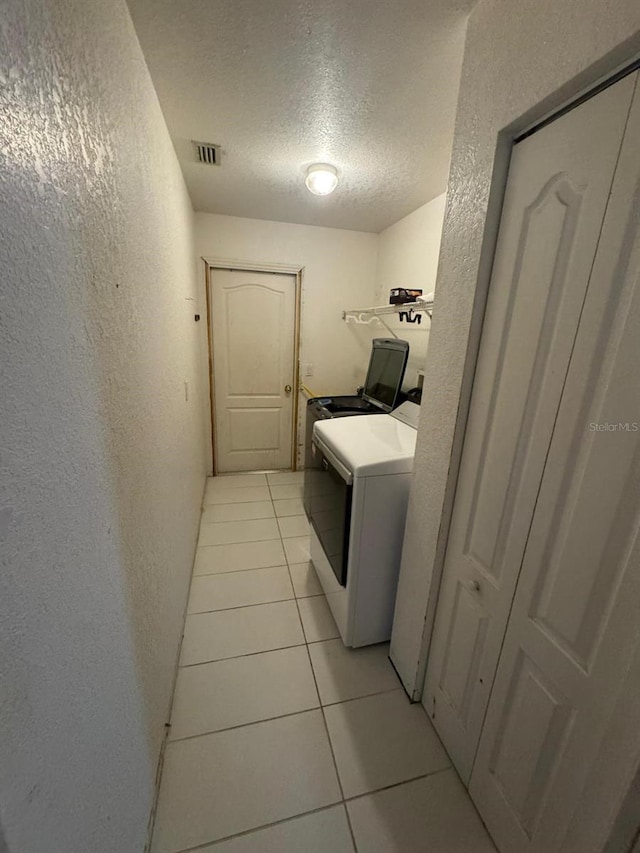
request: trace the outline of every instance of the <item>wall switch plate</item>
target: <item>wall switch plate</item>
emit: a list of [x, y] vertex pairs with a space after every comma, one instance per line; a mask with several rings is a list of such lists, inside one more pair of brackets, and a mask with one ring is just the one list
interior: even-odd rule
[[305, 363], [302, 365], [303, 369], [302, 371], [304, 376], [307, 377], [313, 376], [313, 364], [311, 363]]

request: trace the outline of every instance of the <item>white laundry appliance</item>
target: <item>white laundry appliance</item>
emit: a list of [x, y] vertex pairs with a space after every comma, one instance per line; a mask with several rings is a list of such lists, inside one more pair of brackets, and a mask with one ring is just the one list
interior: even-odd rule
[[356, 647], [385, 641], [390, 638], [409, 490], [413, 466], [419, 406], [407, 401], [389, 415], [372, 415], [320, 421], [314, 425], [311, 460], [305, 478], [305, 500], [311, 524], [311, 558], [345, 645]]

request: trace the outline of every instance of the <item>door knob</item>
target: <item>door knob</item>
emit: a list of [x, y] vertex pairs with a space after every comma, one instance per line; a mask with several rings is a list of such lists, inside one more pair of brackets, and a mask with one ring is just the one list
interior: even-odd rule
[[468, 588], [472, 591], [475, 592], [479, 592], [480, 590], [480, 583], [476, 580], [469, 580], [467, 583]]
[[285, 385], [284, 390], [287, 394], [292, 392], [292, 387], [290, 384], [286, 384], [288, 385]]

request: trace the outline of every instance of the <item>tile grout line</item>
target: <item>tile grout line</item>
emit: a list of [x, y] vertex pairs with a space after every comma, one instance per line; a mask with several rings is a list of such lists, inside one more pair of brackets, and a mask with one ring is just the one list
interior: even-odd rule
[[[207, 521], [202, 518], [201, 525], [216, 525], [255, 521], [268, 521], [276, 520], [276, 515], [260, 515], [255, 517], [241, 518], [215, 519], [211, 521]], [[211, 507], [238, 506], [233, 504], [220, 505], [216, 504], [212, 505], [208, 505]], [[266, 503], [267, 499], [254, 503]], [[240, 504], [240, 506], [244, 506], [247, 504]]]
[[[320, 704], [320, 710], [332, 760], [341, 797], [341, 801], [355, 853], [358, 853], [358, 850], [350, 817], [346, 804], [343, 787], [338, 768], [334, 750], [328, 726], [313, 664], [309, 649], [309, 643], [305, 641], [305, 647], [312, 675]], [[296, 598], [296, 605], [301, 623], [302, 619], [298, 602]]]
[[323, 812], [344, 805], [339, 801], [298, 814], [284, 818], [227, 836], [200, 844], [194, 847], [182, 848], [174, 853], [198, 853], [198, 851], [204, 851], [213, 846], [268, 829], [305, 817]]
[[[285, 553], [285, 562], [267, 566], [260, 566], [242, 569], [230, 569], [222, 571], [198, 573], [193, 575], [193, 579], [201, 577], [207, 577], [217, 575], [248, 571], [257, 571], [263, 569], [275, 568], [292, 565], [301, 565], [308, 561], [287, 562]], [[274, 542], [278, 541], [282, 542], [282, 540], [258, 540], [258, 542]], [[250, 543], [228, 543], [231, 544], [257, 544], [257, 542], [252, 542]], [[227, 547], [225, 546], [203, 546], [204, 548], [211, 547]], [[304, 538], [302, 537], [291, 537], [294, 538]], [[300, 596], [303, 597], [313, 597], [311, 596]], [[323, 594], [322, 592], [317, 595]]]
[[[248, 540], [243, 540], [219, 543], [215, 543], [210, 545], [198, 545], [198, 549], [216, 547], [223, 547], [231, 545], [254, 544], [270, 541], [286, 540], [290, 539], [305, 538], [305, 534], [301, 534], [283, 537], [279, 531], [277, 536]], [[259, 521], [278, 521], [273, 516], [265, 519], [250, 519], [238, 520], [242, 522]], [[227, 521], [222, 522], [204, 522], [208, 526], [232, 524], [237, 522]], [[300, 516], [295, 515], [293, 516], [286, 516], [286, 518], [296, 518]]]
[[[383, 695], [387, 693], [395, 692], [403, 688], [393, 687], [395, 688], [388, 688], [384, 690], [379, 690], [353, 697], [334, 701], [321, 703], [323, 707], [333, 707], [337, 705], [344, 704], [362, 699], [369, 698], [376, 696]], [[326, 643], [331, 641], [322, 641]]]
[[[297, 597], [295, 597], [296, 608], [304, 640], [303, 644], [307, 652], [307, 656], [310, 664], [315, 687], [318, 699], [319, 707], [321, 706], [321, 699], [310, 658], [308, 651], [308, 645], [306, 635]], [[287, 564], [287, 568], [290, 580], [293, 588], [293, 579], [289, 564]], [[294, 597], [295, 595], [295, 588], [294, 590]]]
[[345, 804], [371, 796], [418, 781], [453, 770], [452, 764], [442, 768], [393, 783], [358, 794], [351, 796], [345, 800]]
[[[280, 541], [284, 550], [284, 542], [288, 540], [306, 538], [308, 534], [299, 534], [292, 536], [282, 536], [278, 525], [278, 535], [270, 537], [263, 537], [256, 539], [244, 539], [237, 541], [223, 542], [206, 545], [197, 544], [197, 550], [209, 548], [226, 547], [236, 545], [255, 545], [260, 543]], [[244, 522], [257, 521], [277, 521], [277, 518], [270, 517], [265, 519], [251, 519], [239, 520]], [[223, 522], [205, 522], [208, 526], [225, 525], [237, 522], [225, 521]], [[300, 516], [294, 515], [292, 516], [285, 516], [285, 518], [296, 518]]]
[[[199, 545], [198, 549], [213, 547], [223, 547], [235, 545], [254, 544], [261, 542], [273, 542], [282, 540], [280, 534], [277, 536], [269, 536], [256, 539], [243, 539], [239, 541], [217, 542], [207, 545]], [[225, 526], [228, 524], [236, 522], [215, 522], [211, 523], [206, 523], [210, 526], [214, 526], [218, 524]], [[251, 519], [247, 521], [256, 520], [276, 520], [274, 519]]]
[[[208, 730], [189, 735], [167, 739], [169, 743], [174, 743], [229, 731], [263, 723], [295, 716], [328, 707], [333, 707], [366, 698], [396, 691], [398, 687], [353, 698], [327, 703], [323, 703], [320, 697], [312, 663], [310, 659], [311, 668], [318, 695], [318, 704], [305, 708], [272, 716], [264, 717], [242, 723], [222, 727], [218, 729]], [[196, 666], [204, 666], [214, 663], [219, 663], [229, 660], [238, 660], [244, 657], [252, 657], [258, 654], [270, 654], [271, 651], [255, 653], [216, 661], [206, 662], [202, 664], [193, 664], [182, 668], [190, 668]], [[282, 651], [294, 648], [303, 648], [306, 644], [284, 648], [272, 651]]]
[[[354, 851], [354, 853], [358, 853], [358, 850], [350, 817], [346, 804], [343, 788], [331, 739], [314, 668], [309, 649], [309, 645], [297, 597], [295, 599], [297, 609], [305, 640], [305, 648], [319, 703], [320, 703], [320, 711], [327, 740], [341, 797], [341, 803], [347, 823]], [[293, 587], [293, 578], [291, 574], [290, 565], [288, 561], [289, 576]]]
[[[206, 521], [201, 518], [200, 525], [212, 526], [234, 524], [245, 524], [253, 522], [277, 521], [274, 513], [273, 515], [269, 515], [245, 518], [216, 520], [210, 521]], [[235, 506], [232, 504], [222, 504], [220, 505], [211, 505], [214, 506]], [[267, 503], [267, 500], [256, 502], [254, 503]], [[276, 513], [273, 509], [272, 512]]]
[[[228, 501], [204, 502], [202, 505], [202, 515], [209, 508], [213, 507], [230, 506], [244, 506], [248, 504], [263, 503], [270, 502], [274, 504], [282, 503], [290, 501], [302, 501], [301, 496], [290, 498], [273, 498], [269, 495], [268, 497], [258, 498], [259, 499]], [[275, 515], [271, 516], [265, 516], [265, 518], [282, 518], [298, 516], [304, 514], [299, 511], [282, 515], [277, 515], [277, 507], [273, 506]], [[227, 519], [227, 521], [264, 520], [260, 518], [252, 519]], [[212, 523], [223, 523], [223, 521], [217, 522], [205, 522], [205, 524]], [[219, 496], [224, 498], [224, 495]]]
[[[308, 598], [318, 598], [323, 597], [322, 593], [310, 596], [296, 596], [294, 589], [294, 594], [291, 598], [277, 599], [262, 602], [258, 602], [221, 608], [213, 610], [196, 611], [188, 612], [186, 616], [195, 616], [213, 613], [220, 613], [235, 610], [262, 606], [267, 605]], [[338, 639], [338, 636], [324, 640], [311, 641], [312, 643], [323, 642], [327, 642], [333, 639]], [[287, 566], [272, 568], [288, 568]]]
[[254, 503], [263, 502], [271, 499], [270, 497], [266, 498], [267, 497], [263, 498], [247, 500], [225, 501], [207, 502], [203, 503], [203, 511], [206, 507], [213, 506], [241, 505], [250, 503]]
[[296, 716], [319, 710], [321, 706], [318, 705], [286, 713], [271, 717], [263, 718], [222, 728], [191, 735], [186, 735], [178, 738], [170, 739], [167, 743], [177, 743], [217, 734], [233, 731], [248, 727]]
[[[408, 784], [453, 770], [452, 765], [435, 771], [417, 776], [360, 794], [291, 816], [246, 830], [192, 847], [180, 849], [174, 853], [196, 853], [212, 846], [267, 829], [340, 806], [344, 808], [349, 826], [351, 831], [350, 818], [346, 807], [348, 803]], [[352, 834], [355, 853], [359, 852]]]
[[181, 664], [179, 668], [188, 668], [230, 660], [236, 660], [246, 657], [250, 657], [271, 652], [280, 651], [292, 648], [298, 648], [305, 645], [305, 642], [301, 642], [269, 649], [264, 649], [254, 652], [249, 652], [237, 655], [233, 655], [229, 657], [200, 661], [188, 664]]
[[[262, 566], [245, 569], [231, 569], [219, 572], [212, 572], [195, 574], [193, 577], [194, 580], [201, 577], [210, 577], [220, 575], [232, 574], [250, 571], [259, 571], [263, 569], [267, 569], [289, 567], [285, 560], [285, 563], [280, 563], [270, 566]], [[264, 540], [267, 541], [278, 541], [276, 540]], [[207, 547], [217, 547], [215, 546], [204, 546]], [[235, 543], [239, 545], [243, 543]]]
[[[261, 825], [191, 847], [182, 848], [174, 853], [196, 853], [209, 847], [283, 824], [305, 817], [342, 806], [345, 811], [350, 830], [351, 828], [347, 804], [371, 796], [409, 784], [454, 770], [451, 764], [450, 766], [381, 787], [338, 801]], [[352, 834], [352, 840], [354, 844], [355, 853], [359, 852]]]
[[[352, 826], [351, 819], [346, 804], [346, 800], [333, 745], [330, 734], [324, 707], [321, 700], [320, 710], [327, 739], [335, 771], [342, 800], [342, 804], [355, 853], [358, 853], [358, 848], [356, 843], [355, 834]], [[310, 665], [318, 693], [320, 699], [320, 692], [318, 687], [308, 644], [306, 644], [306, 648]]]
[[192, 616], [204, 615], [214, 613], [231, 612], [229, 611], [258, 607], [273, 604], [282, 603], [295, 600], [295, 595], [288, 598], [282, 598], [261, 602], [257, 602], [215, 609], [216, 610], [208, 610], [188, 612], [187, 615]]
[[[339, 636], [325, 639], [299, 643], [259, 650], [254, 652], [247, 652], [242, 654], [232, 655], [228, 657], [209, 659], [188, 664], [180, 664], [180, 668], [190, 668], [196, 666], [201, 666], [263, 654], [269, 654], [273, 652], [283, 651], [292, 648], [298, 648], [304, 645], [318, 645], [331, 642], [339, 638]], [[378, 695], [404, 689], [400, 686], [378, 690], [358, 696], [324, 703], [327, 707], [345, 702], [356, 701], [361, 698], [367, 698], [371, 696]], [[226, 611], [206, 611], [202, 613], [187, 614], [193, 616], [204, 615], [205, 613], [228, 612]], [[302, 598], [300, 599], [287, 599], [283, 601], [297, 601], [306, 599]], [[247, 605], [247, 607], [263, 606], [261, 605]], [[231, 609], [245, 609], [244, 607], [230, 608]], [[269, 603], [284, 603], [282, 602], [266, 602]], [[323, 597], [319, 595], [311, 597]]]

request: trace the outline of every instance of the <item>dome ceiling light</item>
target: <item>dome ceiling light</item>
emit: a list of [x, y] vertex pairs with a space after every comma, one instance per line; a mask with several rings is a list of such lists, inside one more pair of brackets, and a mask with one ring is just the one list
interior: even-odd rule
[[329, 194], [335, 190], [338, 182], [338, 176], [336, 168], [329, 164], [321, 163], [310, 165], [306, 173], [305, 183], [310, 192], [316, 195], [324, 196]]

